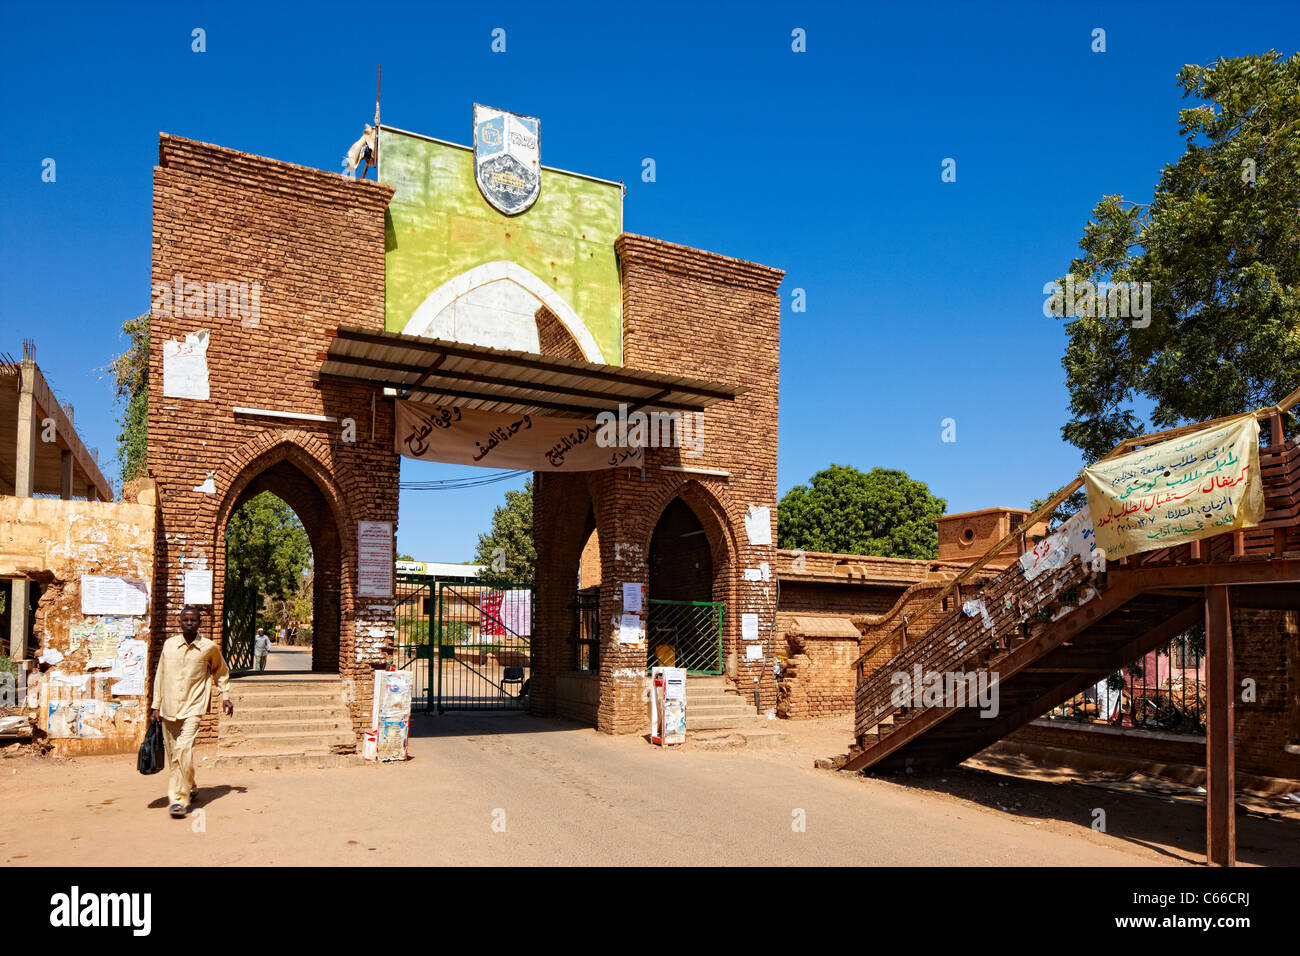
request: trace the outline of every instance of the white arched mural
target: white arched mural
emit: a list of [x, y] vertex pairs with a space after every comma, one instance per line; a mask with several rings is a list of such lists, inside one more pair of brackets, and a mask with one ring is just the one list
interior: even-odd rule
[[563, 297], [530, 271], [514, 262], [499, 260], [480, 265], [446, 282], [427, 297], [416, 309], [402, 331], [407, 334], [498, 348], [539, 352], [539, 341], [535, 315], [543, 304], [559, 319], [575, 340], [587, 361], [606, 362], [590, 330]]

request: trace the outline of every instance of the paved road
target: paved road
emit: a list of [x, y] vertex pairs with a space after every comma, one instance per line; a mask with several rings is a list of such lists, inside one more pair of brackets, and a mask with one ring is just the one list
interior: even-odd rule
[[408, 763], [327, 770], [200, 770], [202, 816], [175, 822], [165, 815], [162, 778], [137, 775], [133, 757], [82, 758], [71, 762], [19, 758], [0, 761], [0, 859], [9, 864], [547, 864], [1006, 864], [1097, 865], [1153, 864], [1169, 858], [1073, 824], [1064, 833], [945, 794], [913, 790], [888, 782], [812, 770], [806, 761], [745, 751], [652, 748], [642, 738], [610, 737], [564, 723], [518, 715], [418, 717]]

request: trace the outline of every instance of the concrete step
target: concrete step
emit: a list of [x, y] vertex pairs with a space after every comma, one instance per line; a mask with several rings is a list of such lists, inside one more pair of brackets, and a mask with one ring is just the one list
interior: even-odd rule
[[330, 768], [365, 765], [365, 761], [359, 753], [349, 754], [339, 754], [328, 752], [264, 753], [247, 753], [230, 752], [222, 753], [215, 757], [210, 766], [220, 768], [240, 767], [256, 769], [307, 768]]
[[687, 730], [707, 730], [765, 726], [772, 723], [765, 718], [751, 713], [743, 716], [730, 715], [722, 716], [705, 716], [693, 715], [688, 706], [686, 721]]
[[344, 730], [351, 732], [352, 726], [350, 718], [345, 716], [337, 719], [329, 718], [286, 719], [282, 720], [248, 720], [232, 719], [224, 727], [231, 736], [238, 735], [248, 737], [252, 735], [327, 734]]
[[336, 691], [332, 693], [325, 692], [317, 693], [271, 693], [231, 694], [232, 701], [238, 711], [241, 707], [257, 708], [274, 707], [316, 707], [342, 704], [341, 692]]
[[692, 702], [688, 702], [687, 709], [688, 716], [755, 716], [755, 708], [742, 704], [701, 705]]
[[237, 709], [235, 718], [229, 721], [233, 724], [239, 724], [273, 720], [350, 720], [350, 714], [340, 703], [332, 706], [306, 707], [286, 707], [282, 706], [260, 707], [245, 707]]
[[751, 729], [740, 730], [724, 729], [689, 733], [688, 740], [692, 743], [698, 744], [701, 748], [710, 750], [743, 748], [758, 749], [774, 749], [790, 744], [792, 739], [790, 734], [777, 730]]
[[224, 734], [218, 738], [218, 750], [241, 749], [265, 753], [274, 752], [290, 753], [311, 750], [329, 750], [334, 746], [358, 746], [358, 739], [349, 727], [345, 730], [256, 733]]

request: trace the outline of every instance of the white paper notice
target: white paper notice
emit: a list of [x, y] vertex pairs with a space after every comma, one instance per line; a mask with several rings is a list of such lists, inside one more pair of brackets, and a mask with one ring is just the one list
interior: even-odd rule
[[753, 613], [741, 614], [742, 641], [759, 641], [759, 626], [758, 615]]
[[212, 605], [213, 570], [186, 570], [184, 574], [184, 602], [188, 605]]
[[644, 585], [639, 582], [623, 582], [622, 587], [623, 613], [628, 614], [640, 614], [642, 610], [642, 602], [644, 590]]
[[81, 579], [81, 611], [83, 615], [118, 615], [141, 616], [147, 613], [149, 591], [147, 583], [141, 580], [116, 576], [83, 575]]
[[644, 642], [643, 618], [636, 614], [623, 614], [620, 619], [620, 625], [618, 631], [618, 642], [622, 644], [639, 644]]
[[174, 339], [163, 342], [163, 397], [209, 400], [209, 379], [206, 355], [209, 339], [209, 332], [205, 330], [187, 334], [183, 340]]
[[111, 686], [111, 693], [115, 696], [139, 696], [145, 694], [146, 672], [146, 644], [143, 640], [130, 639], [120, 642], [111, 677], [120, 678]]
[[771, 509], [767, 506], [760, 506], [750, 505], [745, 518], [745, 525], [748, 538], [751, 545], [772, 545], [771, 526]]
[[395, 563], [392, 522], [358, 521], [358, 595], [364, 597], [393, 597], [393, 578]]
[[748, 644], [746, 647], [745, 659], [750, 661], [763, 659], [763, 646], [760, 644]]

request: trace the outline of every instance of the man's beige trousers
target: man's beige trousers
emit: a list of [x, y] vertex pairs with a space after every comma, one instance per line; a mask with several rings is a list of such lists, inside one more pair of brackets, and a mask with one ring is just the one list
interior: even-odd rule
[[162, 720], [169, 773], [169, 804], [178, 804], [188, 808], [194, 784], [194, 773], [193, 758], [195, 741], [200, 722], [201, 714], [179, 720]]

